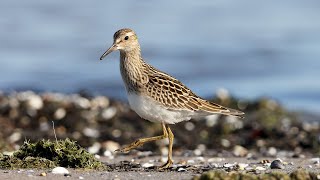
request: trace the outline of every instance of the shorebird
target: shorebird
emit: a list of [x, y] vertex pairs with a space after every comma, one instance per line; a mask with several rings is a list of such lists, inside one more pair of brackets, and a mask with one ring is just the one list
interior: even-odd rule
[[196, 118], [198, 119], [213, 114], [221, 114], [241, 117], [244, 113], [240, 111], [228, 108], [203, 99], [195, 94], [183, 84], [175, 78], [155, 68], [143, 60], [140, 47], [136, 33], [130, 29], [127, 28], [116, 31], [113, 37], [113, 45], [100, 57], [100, 61], [113, 51], [120, 50], [120, 69], [127, 93], [129, 103], [131, 108], [142, 118], [154, 122], [162, 124], [163, 131], [163, 135], [152, 137], [139, 139], [125, 147], [117, 150], [119, 152], [128, 152], [133, 149], [139, 147], [148, 142], [168, 138], [169, 144], [168, 159], [166, 163], [159, 167], [159, 169], [165, 169], [171, 167], [173, 162], [172, 157], [172, 149], [174, 137], [169, 125]]

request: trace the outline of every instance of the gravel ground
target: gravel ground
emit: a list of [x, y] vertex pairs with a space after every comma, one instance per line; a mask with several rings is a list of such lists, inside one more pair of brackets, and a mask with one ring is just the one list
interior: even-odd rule
[[[288, 173], [298, 169], [304, 169], [319, 174], [320, 172], [319, 158], [291, 158], [281, 159], [284, 165], [284, 169], [270, 169], [270, 162], [276, 159], [268, 158], [261, 158], [248, 160], [247, 158], [232, 158], [210, 157], [174, 157], [175, 165], [171, 169], [160, 172], [153, 167], [162, 164], [160, 156], [153, 156], [141, 158], [137, 158], [136, 156], [118, 156], [114, 159], [110, 159], [105, 157], [100, 158], [101, 161], [109, 165], [114, 169], [110, 172], [104, 171], [86, 171], [82, 170], [68, 169], [70, 173], [69, 176], [53, 174], [48, 170], [0, 170], [0, 179], [4, 180], [7, 179], [40, 179], [45, 177], [39, 175], [42, 173], [46, 173], [46, 179], [53, 179], [57, 180], [62, 179], [138, 179], [189, 179], [206, 171], [211, 170], [241, 171], [244, 172], [257, 174], [268, 173], [272, 171], [280, 171]], [[247, 167], [243, 170], [236, 170], [239, 165], [243, 166], [245, 163]]]

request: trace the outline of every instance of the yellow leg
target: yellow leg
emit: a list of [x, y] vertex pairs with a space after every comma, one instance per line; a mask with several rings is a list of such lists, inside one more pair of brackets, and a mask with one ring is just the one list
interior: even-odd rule
[[168, 137], [168, 133], [167, 131], [164, 123], [162, 123], [163, 133], [163, 135], [159, 136], [152, 137], [148, 138], [143, 138], [139, 139], [125, 147], [120, 149], [116, 150], [116, 152], [122, 152], [126, 153], [133, 149], [134, 149], [141, 146], [146, 143], [153, 141], [160, 140]]
[[168, 158], [167, 162], [163, 165], [159, 167], [159, 170], [166, 169], [170, 167], [171, 167], [172, 163], [173, 165], [172, 155], [172, 151], [174, 136], [169, 126], [167, 125], [166, 124], [167, 132], [168, 132], [169, 146]]

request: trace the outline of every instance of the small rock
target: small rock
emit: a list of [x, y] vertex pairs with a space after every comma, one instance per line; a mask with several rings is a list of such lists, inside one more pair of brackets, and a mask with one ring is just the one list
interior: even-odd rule
[[261, 171], [265, 171], [266, 169], [266, 168], [259, 166], [258, 166], [254, 169]]
[[252, 171], [253, 169], [254, 168], [249, 166], [244, 169], [247, 171]]
[[8, 140], [10, 143], [14, 143], [20, 140], [22, 136], [21, 132], [15, 132], [11, 134], [8, 138]]
[[146, 163], [142, 164], [142, 167], [145, 168], [149, 168], [154, 166], [154, 164], [150, 163]]
[[215, 158], [210, 158], [206, 161], [208, 161], [208, 163], [219, 162], [225, 161], [225, 158], [221, 158], [217, 157]]
[[107, 157], [110, 159], [114, 159], [114, 157], [111, 151], [107, 150], [106, 151], [105, 150], [103, 154], [106, 158]]
[[249, 166], [249, 164], [241, 163], [240, 163], [236, 166], [238, 166], [239, 170], [245, 170], [245, 168]]
[[52, 169], [52, 173], [54, 174], [58, 174], [62, 175], [69, 174], [69, 172], [66, 168], [62, 167], [54, 167], [56, 168]]
[[188, 165], [189, 164], [191, 164], [195, 163], [195, 161], [191, 159], [187, 160]]
[[103, 144], [104, 149], [108, 150], [112, 152], [114, 152], [116, 150], [120, 148], [120, 147], [119, 143], [112, 141], [105, 141]]
[[96, 129], [91, 128], [87, 127], [83, 129], [83, 134], [88, 137], [94, 138], [98, 138], [100, 136], [100, 132]]
[[79, 175], [79, 179], [84, 179], [84, 177], [80, 176]]
[[275, 157], [277, 154], [277, 149], [275, 147], [271, 147], [267, 150], [269, 151], [267, 152], [269, 156]]
[[284, 169], [285, 168], [283, 164], [280, 160], [277, 159], [277, 160], [272, 161], [270, 165], [270, 168], [273, 169]]
[[96, 141], [93, 145], [88, 148], [88, 152], [92, 154], [94, 154], [98, 153], [101, 147], [101, 144], [97, 142]]
[[186, 172], [187, 170], [187, 169], [180, 167], [178, 170], [178, 172]]
[[38, 175], [40, 176], [45, 176], [43, 177], [47, 176], [47, 173], [46, 172], [43, 172]]
[[59, 108], [55, 111], [54, 116], [54, 118], [58, 120], [63, 119], [66, 115], [67, 112], [66, 111], [64, 108]]
[[229, 140], [225, 139], [221, 139], [221, 144], [222, 146], [227, 148], [230, 147], [231, 144]]
[[192, 131], [195, 127], [194, 123], [193, 123], [189, 121], [190, 122], [185, 123], [185, 129], [189, 131]]
[[194, 150], [194, 155], [196, 156], [200, 156], [202, 154], [201, 150], [197, 149]]
[[220, 166], [216, 163], [210, 163], [210, 167], [215, 168], [219, 167]]
[[223, 165], [223, 167], [228, 168], [230, 168], [234, 166], [234, 164], [227, 163]]
[[110, 107], [106, 109], [102, 112], [102, 117], [107, 120], [111, 119], [112, 118], [116, 115], [117, 111], [116, 107]]
[[244, 157], [248, 154], [248, 150], [245, 148], [239, 145], [236, 145], [233, 149], [233, 154], [238, 157]]
[[27, 103], [30, 109], [37, 110], [41, 109], [43, 106], [43, 102], [40, 96], [36, 95], [37, 94], [33, 94], [29, 96], [27, 100]]

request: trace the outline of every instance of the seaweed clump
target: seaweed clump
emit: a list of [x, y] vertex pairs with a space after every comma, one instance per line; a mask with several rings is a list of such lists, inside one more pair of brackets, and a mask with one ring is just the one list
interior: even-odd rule
[[108, 170], [108, 167], [106, 166], [74, 141], [68, 139], [53, 142], [48, 140], [43, 140], [33, 143], [27, 141], [21, 146], [19, 150], [15, 152], [12, 156], [4, 155], [0, 154], [0, 168], [7, 168], [11, 169], [20, 168], [37, 168], [41, 169], [46, 168], [52, 168], [58, 166], [73, 168], [95, 169], [100, 170]]
[[278, 180], [276, 179], [288, 180], [313, 179], [317, 179], [317, 174], [303, 170], [298, 170], [294, 171], [289, 174], [283, 172], [275, 171], [269, 173], [261, 174], [258, 175], [254, 174], [238, 172], [232, 172], [228, 173], [224, 171], [220, 170], [215, 170], [217, 171], [211, 171], [204, 173], [200, 176], [196, 176], [192, 179], [195, 180], [220, 180], [242, 179], [263, 180], [271, 179]]

